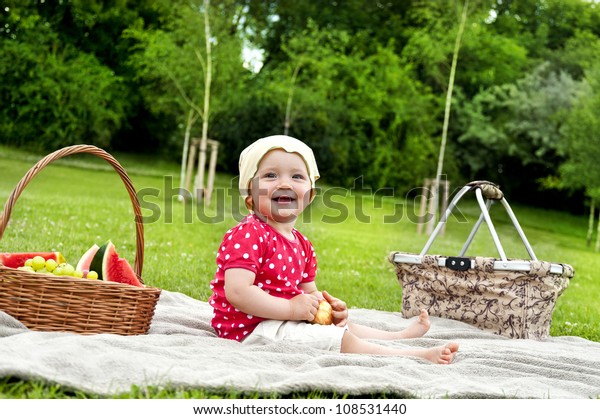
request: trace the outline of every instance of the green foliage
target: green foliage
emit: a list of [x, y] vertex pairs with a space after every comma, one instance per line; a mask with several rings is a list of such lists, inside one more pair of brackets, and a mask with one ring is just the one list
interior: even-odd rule
[[363, 38], [361, 44], [356, 44], [358, 48], [367, 52], [373, 52], [378, 44], [386, 44], [391, 39], [404, 38], [402, 32], [405, 26], [409, 26], [405, 21], [409, 12], [418, 2], [395, 1], [389, 2], [376, 2], [360, 0], [348, 0], [338, 2], [279, 0], [271, 1], [250, 0], [245, 2], [248, 7], [248, 18], [252, 20], [255, 30], [252, 34], [252, 41], [264, 50], [266, 64], [279, 62], [286, 59], [282, 48], [282, 40], [296, 36], [307, 27], [310, 20], [314, 21], [317, 27], [344, 31], [352, 36], [358, 32], [365, 31], [369, 34], [368, 38]]
[[573, 36], [566, 41], [564, 49], [557, 56], [557, 67], [563, 69], [573, 76], [576, 80], [585, 79], [587, 71], [600, 63], [600, 39], [597, 35], [586, 29], [580, 30], [578, 29]]
[[482, 169], [502, 163], [504, 157], [515, 158], [525, 167], [536, 165], [547, 166], [550, 173], [556, 169], [548, 164], [564, 154], [562, 146], [563, 136], [561, 130], [570, 109], [585, 89], [585, 84], [574, 80], [566, 73], [555, 73], [548, 70], [548, 65], [541, 65], [530, 74], [515, 82], [487, 89], [476, 95], [470, 103], [465, 103], [460, 109], [458, 118], [462, 125], [463, 134], [457, 139], [470, 151], [465, 156], [465, 162], [470, 168], [471, 174], [478, 174]]
[[[427, 136], [431, 131], [428, 127], [432, 126], [431, 113], [433, 99], [422, 85], [415, 81], [411, 65], [403, 64], [395, 52], [394, 44], [371, 46], [371, 53], [355, 47], [362, 44], [367, 34], [362, 32], [352, 35], [345, 31], [323, 30], [310, 20], [307, 29], [283, 41], [281, 50], [289, 57], [276, 67], [265, 70], [263, 76], [270, 78], [265, 93], [268, 98], [278, 98], [279, 114], [283, 116], [287, 99], [293, 94], [291, 134], [306, 139], [317, 152], [321, 169], [324, 175], [342, 185], [349, 186], [360, 176], [370, 187], [379, 188], [389, 185], [407, 185], [411, 187], [421, 182], [421, 178], [432, 170], [432, 146]], [[295, 71], [297, 75], [293, 85], [291, 79]], [[413, 154], [420, 154], [416, 160]]]
[[560, 168], [562, 186], [569, 188], [583, 188], [587, 194], [597, 200], [600, 199], [600, 167], [598, 163], [600, 159], [600, 121], [598, 117], [600, 110], [600, 65], [588, 72], [588, 80], [590, 80], [590, 89], [569, 115], [564, 131], [566, 132], [565, 152], [567, 158]]
[[[219, 168], [235, 172], [239, 150], [256, 138], [284, 131], [287, 122], [290, 134], [306, 140], [316, 151], [320, 166], [331, 183], [348, 186], [360, 177], [370, 188], [392, 187], [406, 190], [422, 184], [423, 177], [433, 177], [440, 140], [448, 78], [463, 0], [392, 2], [367, 2], [360, 0], [333, 2], [277, 0], [213, 0], [208, 8], [212, 35], [213, 68], [209, 136], [221, 142]], [[202, 109], [205, 48], [204, 3], [199, 0], [121, 0], [113, 2], [78, 0], [53, 1], [6, 0], [0, 14], [1, 85], [0, 142], [49, 151], [67, 144], [89, 142], [111, 149], [159, 152], [181, 162], [181, 146], [190, 108]], [[538, 179], [560, 178], [558, 167], [575, 150], [569, 144], [571, 113], [590, 105], [578, 104], [600, 59], [600, 6], [585, 0], [545, 0], [515, 1], [469, 0], [467, 20], [457, 66], [444, 169], [451, 182], [478, 177], [500, 181], [508, 189], [528, 189], [540, 194]], [[249, 46], [264, 53], [261, 71], [252, 72], [244, 67], [244, 51]], [[190, 134], [199, 136], [198, 117]]]
[[483, 22], [479, 22], [471, 24], [465, 34], [460, 54], [460, 69], [457, 75], [456, 83], [470, 96], [476, 95], [480, 91], [489, 87], [514, 82], [522, 76], [528, 65], [528, 52], [524, 46], [518, 44], [516, 40], [495, 33], [494, 28]]
[[503, 33], [510, 38], [515, 39], [528, 50], [530, 56], [541, 61], [555, 60], [560, 61], [561, 54], [568, 40], [573, 37], [578, 30], [589, 30], [597, 35], [600, 12], [597, 7], [589, 2], [577, 0], [535, 0], [531, 1], [494, 2], [492, 6], [494, 13], [493, 23], [499, 33]]
[[432, 88], [441, 95], [439, 99], [441, 103], [445, 95], [454, 43], [456, 36], [457, 20], [456, 13], [461, 2], [454, 2], [448, 7], [450, 2], [442, 1], [433, 4], [426, 2], [419, 2], [408, 12], [412, 23], [411, 28], [403, 30], [407, 40], [401, 51], [402, 58], [412, 64], [418, 71], [419, 79]]
[[76, 142], [88, 142], [104, 146], [110, 143], [111, 138], [120, 126], [127, 106], [123, 93], [124, 87], [120, 79], [108, 68], [100, 64], [94, 56], [77, 50], [69, 45], [61, 47], [56, 33], [49, 29], [40, 30], [41, 16], [12, 16], [17, 35], [0, 38], [0, 53], [4, 58], [0, 64], [0, 77], [4, 81], [0, 87], [0, 97], [4, 105], [0, 111], [0, 135], [5, 142], [42, 150], [54, 149]]
[[[135, 80], [139, 85], [145, 107], [155, 116], [176, 121], [181, 128], [185, 126], [189, 111], [193, 111], [195, 121], [202, 121], [204, 117], [205, 76], [207, 69], [206, 39], [204, 21], [204, 11], [201, 1], [190, 3], [181, 1], [174, 3], [163, 16], [163, 21], [160, 27], [149, 27], [141, 20], [123, 32], [124, 37], [132, 41], [131, 53], [127, 60], [127, 65], [134, 70]], [[211, 122], [224, 111], [229, 109], [239, 98], [229, 92], [242, 91], [248, 71], [241, 66], [242, 40], [237, 32], [230, 30], [238, 12], [233, 1], [222, 1], [213, 4], [208, 12], [211, 35], [212, 75], [210, 102], [210, 114], [205, 116]], [[183, 143], [183, 129], [178, 129], [168, 141], [178, 144]], [[198, 126], [192, 134], [199, 137]]]

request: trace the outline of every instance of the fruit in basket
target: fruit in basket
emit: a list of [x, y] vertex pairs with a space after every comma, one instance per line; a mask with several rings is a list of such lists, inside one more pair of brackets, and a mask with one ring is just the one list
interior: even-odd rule
[[321, 300], [319, 304], [318, 310], [312, 322], [313, 323], [324, 325], [329, 325], [333, 323], [333, 313], [332, 306], [325, 300]]
[[128, 261], [124, 258], [120, 258], [113, 243], [110, 240], [100, 247], [94, 256], [90, 266], [90, 270], [97, 272], [99, 279], [107, 281], [123, 283], [136, 286], [143, 286]]
[[32, 258], [31, 266], [35, 271], [39, 271], [45, 268], [46, 259], [44, 257], [37, 255]]
[[18, 268], [23, 266], [27, 266], [25, 262], [29, 259], [33, 260], [36, 256], [40, 256], [46, 261], [51, 259], [57, 262], [58, 264], [66, 262], [64, 256], [59, 252], [22, 252], [18, 253], [0, 253], [0, 264], [1, 264], [9, 268]]
[[90, 270], [90, 265], [99, 248], [98, 244], [95, 244], [85, 252], [80, 259], [76, 266], [76, 270], [80, 271], [83, 273]]
[[58, 266], [58, 262], [52, 259], [49, 259], [45, 261], [45, 269], [49, 272], [53, 272], [56, 268]]
[[72, 276], [75, 270], [75, 268], [71, 265], [67, 263], [66, 262], [63, 266], [63, 274], [67, 276]]
[[[57, 276], [69, 276], [79, 278], [84, 277], [83, 272], [74, 268], [74, 267], [66, 262], [64, 257], [58, 252], [36, 254], [28, 253], [10, 254], [6, 253], [2, 254], [2, 264], [6, 261], [11, 265], [17, 263], [27, 256], [33, 256], [26, 259], [21, 266], [11, 267], [11, 268], [39, 274], [53, 274]], [[8, 257], [4, 257], [4, 255], [8, 255]], [[49, 256], [46, 260], [45, 256]]]

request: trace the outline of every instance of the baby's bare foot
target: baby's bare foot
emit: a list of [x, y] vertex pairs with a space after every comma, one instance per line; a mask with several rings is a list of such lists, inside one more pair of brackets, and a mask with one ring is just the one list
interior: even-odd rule
[[431, 348], [423, 351], [423, 358], [437, 364], [450, 364], [458, 350], [458, 344], [454, 342], [451, 342], [443, 346]]
[[429, 319], [429, 315], [425, 309], [422, 309], [416, 321], [405, 329], [399, 332], [401, 339], [410, 338], [417, 338], [422, 336], [430, 329], [431, 323]]

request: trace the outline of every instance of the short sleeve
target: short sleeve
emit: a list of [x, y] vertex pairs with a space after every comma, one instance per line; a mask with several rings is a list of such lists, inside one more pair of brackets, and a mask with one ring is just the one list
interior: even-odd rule
[[262, 236], [253, 223], [244, 223], [236, 227], [226, 234], [219, 250], [217, 258], [219, 261], [223, 271], [234, 268], [241, 268], [257, 273], [257, 272], [262, 261], [261, 257], [263, 244]]

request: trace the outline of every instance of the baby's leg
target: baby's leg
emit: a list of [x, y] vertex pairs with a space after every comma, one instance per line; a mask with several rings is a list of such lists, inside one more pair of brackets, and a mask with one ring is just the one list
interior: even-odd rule
[[394, 340], [410, 338], [417, 338], [422, 336], [430, 329], [430, 323], [429, 316], [426, 310], [423, 309], [418, 317], [416, 321], [403, 330], [394, 332], [380, 330], [361, 325], [354, 324], [349, 322], [348, 325], [350, 331], [357, 336], [364, 339], [390, 340]]
[[450, 364], [458, 350], [458, 343], [451, 342], [441, 346], [429, 348], [403, 349], [388, 347], [365, 341], [348, 331], [343, 336], [341, 351], [344, 353], [354, 353], [380, 355], [403, 356], [412, 356], [422, 358], [434, 363], [441, 364]]

